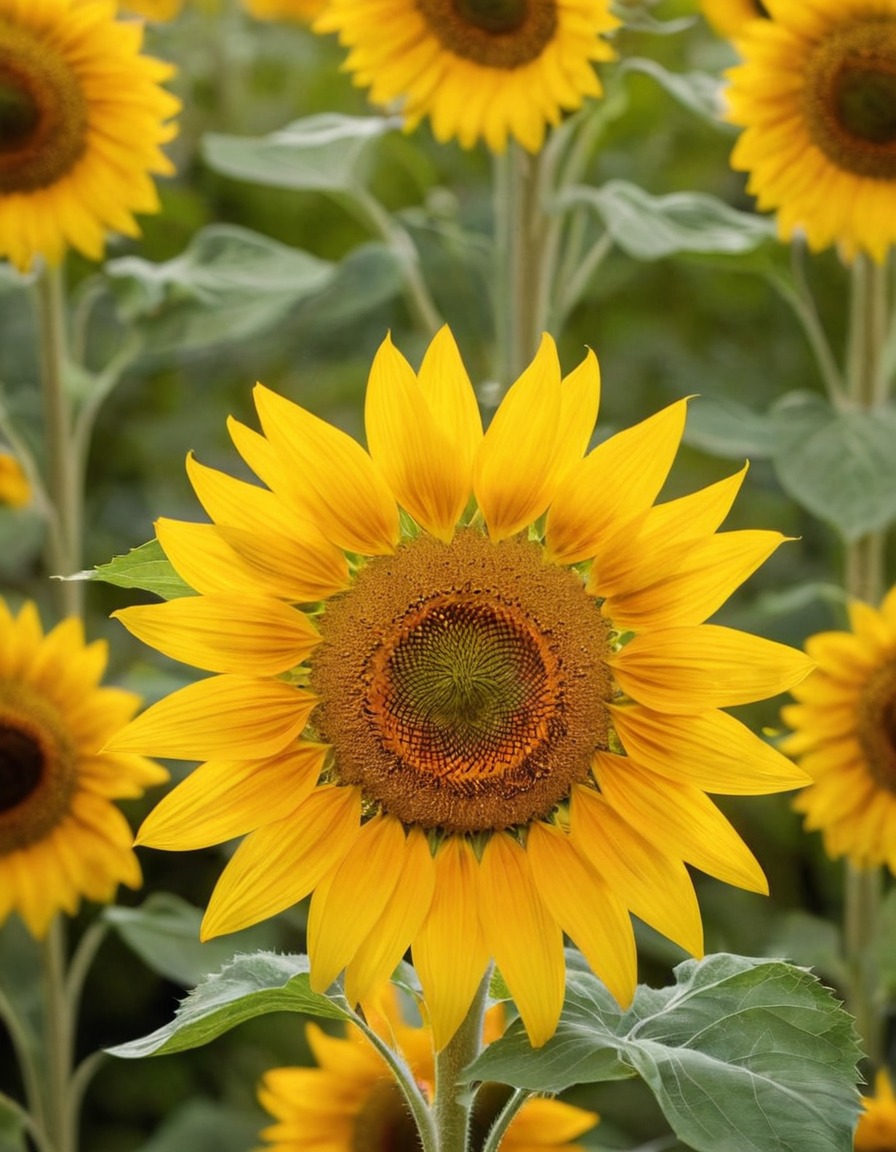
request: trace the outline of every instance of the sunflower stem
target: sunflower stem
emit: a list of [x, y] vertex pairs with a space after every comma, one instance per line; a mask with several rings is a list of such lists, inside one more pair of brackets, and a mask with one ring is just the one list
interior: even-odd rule
[[[68, 576], [80, 569], [83, 493], [80, 479], [81, 469], [74, 450], [71, 409], [66, 387], [67, 344], [65, 295], [62, 268], [47, 266], [37, 278], [37, 310], [45, 423], [47, 490], [52, 510], [48, 532], [47, 561], [51, 574]], [[81, 581], [62, 580], [53, 584], [62, 615], [81, 615], [83, 606], [83, 592]]]
[[74, 1009], [66, 994], [66, 960], [65, 927], [61, 916], [57, 915], [52, 922], [43, 946], [45, 994], [44, 1004], [47, 1075], [47, 1127], [53, 1152], [77, 1152], [77, 1118], [70, 1102], [74, 1041]]
[[513, 1119], [532, 1094], [528, 1089], [515, 1089], [496, 1118], [483, 1145], [482, 1152], [497, 1152], [503, 1138]]
[[43, 1132], [45, 1125], [45, 1104], [41, 1079], [28, 1027], [14, 1005], [0, 988], [0, 1020], [5, 1026], [14, 1051], [22, 1079], [28, 1111], [34, 1122], [35, 1126]]
[[435, 1094], [433, 1106], [438, 1152], [467, 1152], [472, 1102], [468, 1086], [462, 1081], [462, 1074], [481, 1051], [483, 1022], [491, 973], [490, 968], [482, 981], [464, 1019], [454, 1036], [435, 1057]]

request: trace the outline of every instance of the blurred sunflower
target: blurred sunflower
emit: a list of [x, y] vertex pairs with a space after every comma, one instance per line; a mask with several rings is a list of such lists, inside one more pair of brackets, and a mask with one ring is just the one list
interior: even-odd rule
[[[359, 1030], [349, 1025], [345, 1039], [330, 1036], [313, 1024], [306, 1025], [306, 1036], [318, 1068], [284, 1067], [266, 1073], [259, 1088], [260, 1103], [278, 1122], [261, 1132], [269, 1152], [350, 1152], [361, 1147], [373, 1152], [420, 1152], [416, 1128], [391, 1073], [381, 1056]], [[527, 1101], [511, 1122], [501, 1144], [502, 1152], [547, 1152], [551, 1149], [582, 1152], [581, 1147], [568, 1142], [596, 1126], [598, 1114], [555, 1100], [538, 1098]], [[435, 1081], [432, 1035], [428, 1027], [410, 1027], [403, 1018], [395, 989], [391, 985], [379, 992], [375, 1002], [364, 1002], [368, 1022], [389, 1045], [401, 1053], [428, 1100], [433, 1100]], [[478, 1151], [510, 1090], [497, 1085], [483, 1085], [477, 1094], [471, 1123], [472, 1152]], [[486, 1014], [484, 1042], [497, 1039], [503, 1029], [503, 1008], [497, 1004]]]
[[174, 168], [158, 147], [176, 135], [176, 126], [167, 122], [179, 109], [179, 101], [159, 86], [174, 70], [167, 64], [140, 54], [142, 31], [138, 23], [115, 19], [115, 5], [108, 0], [0, 0], [0, 255], [26, 271], [36, 256], [57, 264], [69, 244], [93, 260], [102, 259], [107, 229], [130, 236], [140, 234], [133, 213], [159, 211], [159, 200], [150, 174], [170, 174]]
[[806, 830], [821, 830], [826, 851], [833, 859], [844, 855], [861, 867], [885, 863], [896, 874], [896, 587], [889, 592], [878, 611], [859, 601], [850, 605], [851, 632], [835, 631], [817, 634], [806, 641], [806, 652], [818, 663], [815, 672], [791, 692], [798, 702], [782, 709], [782, 719], [794, 732], [780, 745], [783, 751], [795, 757], [814, 782], [794, 799], [795, 808], [805, 815]]
[[762, 0], [701, 0], [700, 5], [704, 17], [719, 35], [731, 39], [737, 38], [747, 23], [752, 20], [768, 16], [768, 11]]
[[229, 932], [275, 914], [312, 893], [308, 942], [314, 988], [323, 990], [346, 968], [346, 995], [355, 1003], [388, 977], [411, 942], [439, 1048], [454, 1034], [492, 956], [510, 987], [533, 1043], [542, 1044], [555, 1030], [564, 992], [564, 929], [622, 1003], [633, 995], [637, 967], [629, 909], [694, 954], [703, 948], [700, 915], [684, 860], [732, 884], [765, 891], [760, 866], [704, 792], [759, 793], [797, 787], [806, 777], [720, 708], [776, 694], [806, 675], [810, 661], [788, 647], [704, 622], [784, 538], [766, 530], [716, 533], [743, 479], [743, 472], [685, 498], [652, 506], [675, 457], [686, 417], [683, 399], [585, 454], [597, 412], [600, 373], [593, 352], [564, 381], [550, 336], [504, 399], [484, 436], [474, 393], [451, 333], [441, 329], [416, 374], [387, 338], [373, 362], [365, 401], [369, 455], [349, 436], [260, 385], [254, 395], [264, 435], [231, 421], [234, 444], [266, 489], [187, 461], [192, 483], [213, 525], [159, 520], [157, 535], [174, 568], [200, 595], [117, 613], [133, 634], [175, 659], [218, 673], [157, 703], [113, 739], [114, 749], [209, 761], [162, 801], [141, 829], [139, 842], [167, 849], [197, 848], [249, 833], [224, 870], [205, 914], [203, 936]]
[[7, 452], [0, 450], [0, 506], [4, 505], [14, 508], [26, 507], [30, 502], [32, 497], [30, 484], [19, 462], [16, 457]]
[[585, 97], [601, 95], [602, 90], [591, 62], [613, 59], [613, 51], [601, 36], [619, 25], [607, 0], [503, 0], [387, 0], [371, 5], [368, 0], [330, 0], [314, 28], [320, 32], [338, 32], [341, 43], [350, 49], [345, 65], [359, 86], [370, 87], [370, 98], [379, 105], [399, 100], [408, 131], [429, 115], [436, 139], [443, 143], [455, 137], [466, 148], [482, 138], [493, 152], [502, 152], [510, 135], [533, 153], [542, 147], [546, 125], [559, 123], [561, 111], [578, 109]]
[[729, 119], [745, 129], [732, 151], [732, 167], [749, 172], [748, 190], [758, 198], [758, 207], [777, 211], [779, 234], [785, 240], [802, 230], [812, 251], [837, 244], [846, 260], [862, 250], [880, 262], [896, 238], [896, 0], [813, 0], [812, 4], [780, 0], [766, 0], [771, 20], [751, 22], [739, 35], [738, 48], [745, 61], [729, 72]]
[[896, 1146], [896, 1100], [888, 1072], [882, 1069], [875, 1077], [875, 1095], [862, 1098], [864, 1109], [859, 1118], [854, 1140], [854, 1152], [891, 1152]]
[[98, 753], [99, 746], [135, 713], [138, 697], [119, 689], [98, 687], [106, 662], [106, 644], [99, 641], [85, 646], [81, 621], [70, 617], [44, 636], [35, 604], [28, 602], [15, 618], [0, 599], [0, 924], [16, 910], [34, 936], [42, 938], [57, 910], [73, 915], [82, 896], [102, 903], [112, 900], [119, 882], [136, 889], [141, 883], [140, 867], [131, 846], [131, 829], [111, 799], [140, 796], [147, 786], [165, 781], [169, 776], [161, 767], [136, 755]]

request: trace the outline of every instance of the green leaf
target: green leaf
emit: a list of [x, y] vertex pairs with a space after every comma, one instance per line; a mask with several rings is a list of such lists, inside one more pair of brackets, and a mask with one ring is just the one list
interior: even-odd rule
[[166, 1054], [202, 1046], [244, 1021], [273, 1012], [286, 1011], [333, 1019], [351, 1019], [351, 1013], [329, 997], [313, 992], [310, 987], [308, 958], [303, 955], [283, 955], [270, 952], [259, 952], [249, 955], [237, 956], [217, 973], [202, 980], [180, 1005], [173, 1021], [147, 1036], [108, 1050], [112, 1055], [129, 1058]]
[[617, 71], [620, 75], [633, 72], [647, 74], [656, 81], [681, 105], [715, 127], [733, 133], [734, 129], [727, 126], [721, 118], [723, 105], [721, 97], [722, 83], [717, 75], [696, 71], [684, 73], [672, 73], [651, 58], [629, 57], [621, 62]]
[[372, 141], [401, 124], [397, 118], [355, 117], [334, 113], [322, 113], [293, 122], [283, 129], [262, 137], [241, 137], [211, 133], [203, 139], [203, 156], [209, 167], [222, 174], [253, 183], [294, 190], [347, 191], [363, 183], [362, 163], [368, 146]]
[[778, 247], [773, 223], [769, 219], [733, 209], [717, 198], [706, 194], [686, 192], [655, 197], [625, 180], [611, 180], [599, 187], [575, 186], [566, 189], [557, 200], [561, 208], [581, 205], [590, 206], [599, 213], [615, 243], [636, 260], [652, 261], [683, 253], [742, 258], [746, 255], [762, 254], [764, 262], [770, 250]]
[[173, 1113], [148, 1142], [140, 1146], [139, 1152], [242, 1152], [256, 1144], [260, 1125], [258, 1117], [208, 1101], [197, 1100], [189, 1102]]
[[136, 588], [151, 592], [166, 600], [195, 594], [194, 590], [177, 574], [157, 540], [152, 540], [131, 550], [127, 555], [115, 557], [111, 561], [92, 570], [79, 574], [79, 578], [101, 581], [125, 588]]
[[22, 1122], [18, 1114], [0, 1098], [0, 1152], [27, 1152], [28, 1147]]
[[193, 986], [234, 958], [233, 954], [272, 944], [272, 933], [263, 926], [203, 943], [198, 938], [203, 912], [174, 894], [154, 892], [141, 906], [134, 908], [108, 906], [103, 911], [103, 917], [124, 941], [153, 971], [185, 987]]
[[153, 263], [134, 256], [109, 261], [105, 268], [123, 325], [139, 324], [149, 349], [154, 355], [210, 348], [225, 342], [243, 339], [272, 327], [295, 305], [318, 294], [331, 283], [337, 271], [334, 264], [234, 225], [215, 224], [198, 231], [183, 254], [164, 263]]
[[598, 979], [578, 966], [568, 974], [566, 1003], [556, 1035], [539, 1050], [530, 1049], [521, 1026], [516, 1023], [467, 1070], [469, 1078], [496, 1080], [518, 1087], [557, 1092], [579, 1082], [616, 1079], [637, 1073], [648, 1085], [679, 1140], [700, 1152], [850, 1152], [858, 1102], [855, 1065], [859, 1055], [851, 1019], [811, 973], [777, 961], [721, 954], [678, 965], [675, 985], [657, 991], [640, 985], [631, 1008], [623, 1013]]
[[813, 394], [795, 393], [784, 397], [771, 409], [776, 431], [775, 470], [784, 491], [814, 515], [836, 527], [846, 541], [853, 541], [864, 535], [884, 530], [896, 520], [896, 409], [883, 408], [872, 411], [837, 411], [825, 399]]
[[722, 397], [700, 396], [689, 407], [685, 438], [686, 443], [718, 457], [742, 462], [746, 459], [755, 460], [768, 458], [775, 452], [775, 426], [770, 418], [734, 400]]

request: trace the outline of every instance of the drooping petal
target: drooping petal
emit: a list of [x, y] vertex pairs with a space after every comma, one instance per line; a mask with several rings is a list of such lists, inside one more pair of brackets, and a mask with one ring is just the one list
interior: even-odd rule
[[263, 825], [283, 819], [295, 810], [311, 793], [318, 781], [327, 750], [326, 745], [300, 744], [294, 748], [266, 760], [210, 761], [201, 765], [156, 805], [141, 827], [135, 842], [161, 849], [182, 851], [207, 847], [245, 834]]
[[526, 849], [537, 888], [553, 916], [587, 959], [592, 969], [604, 982], [622, 1007], [627, 1007], [633, 998], [637, 979], [637, 959], [633, 929], [626, 907], [576, 848], [567, 833], [539, 821], [533, 821], [529, 827]]
[[492, 834], [484, 848], [480, 868], [480, 899], [481, 921], [486, 943], [514, 999], [533, 1047], [541, 1047], [554, 1033], [564, 1001], [565, 965], [561, 930], [537, 890], [525, 850], [507, 833]]
[[509, 537], [539, 517], [552, 497], [555, 446], [560, 417], [560, 369], [554, 342], [545, 334], [534, 359], [508, 391], [487, 429], [475, 461], [473, 488], [493, 542]]
[[450, 836], [443, 841], [434, 859], [435, 889], [428, 913], [413, 941], [412, 949], [414, 964], [420, 979], [432, 1027], [435, 1048], [440, 1051], [453, 1036], [468, 1010], [488, 964], [489, 955], [480, 923], [479, 866], [468, 840], [458, 836]]
[[302, 731], [317, 701], [312, 694], [278, 680], [266, 681], [232, 675], [220, 675], [189, 685], [154, 704], [113, 737], [105, 747], [111, 751], [134, 752], [191, 760], [264, 758], [282, 752]]
[[224, 869], [211, 896], [200, 930], [202, 940], [242, 929], [277, 914], [307, 896], [340, 861], [350, 849], [358, 834], [361, 811], [360, 791], [351, 787], [325, 786], [318, 789], [288, 817], [265, 826], [247, 836]]
[[676, 714], [690, 714], [758, 700], [783, 692], [806, 676], [813, 667], [812, 661], [802, 653], [779, 643], [721, 626], [705, 624], [700, 626], [662, 629], [635, 637], [619, 652], [608, 659], [624, 692], [651, 709]]
[[122, 609], [112, 613], [136, 637], [172, 658], [208, 671], [273, 677], [302, 662], [320, 641], [317, 631], [306, 616], [278, 600], [243, 595], [186, 597], [159, 603]]

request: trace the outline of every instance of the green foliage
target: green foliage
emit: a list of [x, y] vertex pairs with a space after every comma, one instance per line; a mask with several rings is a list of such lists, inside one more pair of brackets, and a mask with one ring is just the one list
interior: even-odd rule
[[240, 1111], [204, 1101], [191, 1101], [167, 1119], [161, 1128], [138, 1152], [196, 1152], [244, 1152], [256, 1142], [259, 1125], [256, 1118]]
[[194, 594], [193, 590], [176, 572], [164, 553], [158, 541], [154, 539], [129, 551], [126, 555], [116, 557], [84, 575], [88, 579], [97, 580], [125, 588], [140, 589], [151, 592], [166, 600]]
[[580, 966], [568, 973], [565, 1009], [556, 1034], [542, 1049], [531, 1051], [519, 1023], [485, 1052], [468, 1071], [469, 1078], [495, 1080], [530, 1090], [562, 1091], [574, 1084], [639, 1075], [649, 1086], [677, 1137], [699, 1152], [848, 1152], [852, 1147], [852, 1131], [858, 1110], [855, 1069], [859, 1053], [850, 1018], [810, 972], [779, 962], [721, 954], [677, 966], [674, 986], [656, 990], [641, 985], [630, 1008], [623, 1012], [601, 983]]

